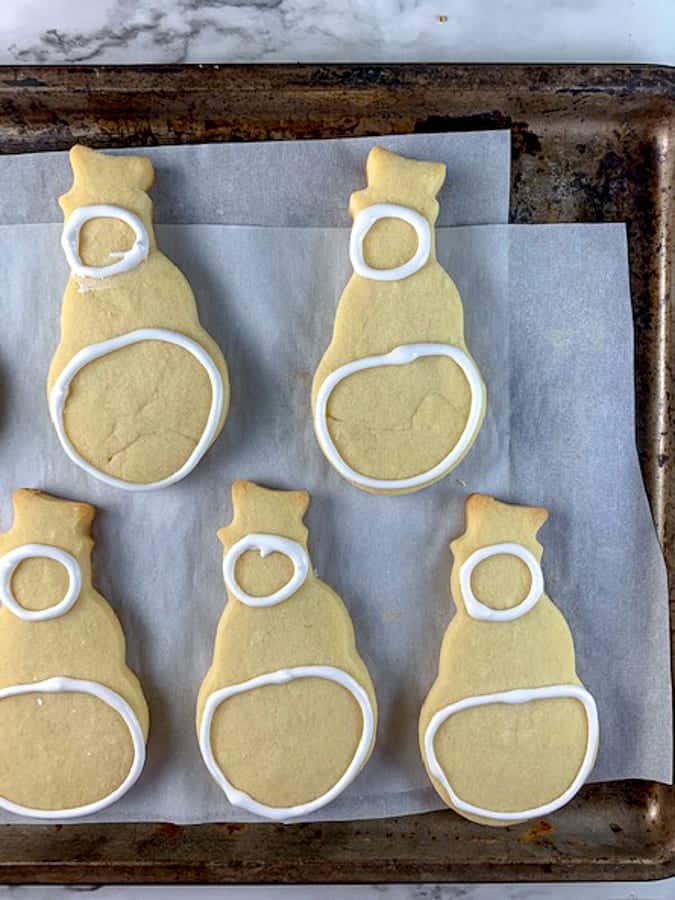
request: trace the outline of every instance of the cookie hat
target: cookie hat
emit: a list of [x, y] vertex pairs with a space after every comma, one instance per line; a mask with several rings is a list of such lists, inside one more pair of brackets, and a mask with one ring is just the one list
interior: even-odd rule
[[313, 422], [318, 441], [329, 462], [344, 478], [365, 491], [387, 494], [405, 493], [421, 489], [446, 476], [471, 448], [484, 418], [486, 394], [481, 375], [465, 344], [462, 302], [456, 287], [435, 257], [434, 225], [438, 214], [437, 194], [446, 176], [443, 163], [409, 160], [376, 146], [367, 157], [368, 187], [351, 195], [350, 212], [354, 220], [350, 244], [350, 257], [354, 271], [340, 299], [336, 313], [333, 337], [315, 373], [312, 391]]
[[233, 485], [234, 519], [219, 534], [225, 549], [223, 569], [228, 601], [217, 631], [212, 664], [200, 689], [197, 712], [198, 741], [206, 766], [231, 803], [272, 820], [284, 820], [311, 813], [332, 801], [351, 783], [368, 760], [375, 740], [377, 710], [373, 684], [356, 647], [351, 618], [341, 598], [314, 574], [303, 519], [310, 500], [306, 491], [272, 491], [240, 480]]
[[432, 783], [446, 804], [470, 820], [489, 825], [505, 825], [548, 815], [571, 800], [589, 776], [594, 764], [599, 742], [598, 716], [595, 701], [576, 675], [574, 643], [565, 618], [546, 595], [541, 567], [542, 548], [535, 536], [548, 517], [545, 509], [510, 505], [486, 496], [472, 495], [466, 500], [466, 532], [451, 544], [454, 560], [451, 577], [451, 593], [457, 609], [442, 642], [438, 675], [420, 712], [419, 738], [422, 757]]
[[157, 247], [152, 224], [152, 203], [148, 193], [155, 176], [149, 159], [137, 156], [110, 156], [77, 145], [69, 152], [75, 183], [60, 199], [65, 218], [62, 246], [71, 271], [63, 300], [60, 341], [48, 374], [49, 411], [60, 442], [70, 458], [91, 475], [112, 486], [130, 490], [158, 489], [179, 481], [194, 468], [222, 429], [229, 405], [228, 371], [221, 351], [200, 324], [194, 294], [182, 273]]

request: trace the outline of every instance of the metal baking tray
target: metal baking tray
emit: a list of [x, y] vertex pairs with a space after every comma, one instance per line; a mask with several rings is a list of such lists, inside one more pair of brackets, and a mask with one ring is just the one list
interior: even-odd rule
[[[0, 153], [65, 149], [78, 140], [97, 147], [329, 137], [505, 128], [512, 133], [512, 222], [627, 221], [636, 337], [637, 444], [653, 515], [670, 571], [672, 608], [675, 555], [675, 493], [673, 489], [672, 367], [673, 267], [675, 241], [675, 70], [652, 66], [390, 65], [224, 66], [135, 67], [0, 67]], [[641, 780], [586, 786], [572, 803], [547, 820], [495, 830], [468, 823], [450, 811], [384, 820], [284, 826], [275, 824], [144, 824], [7, 825], [0, 827], [0, 882], [113, 883], [211, 882], [238, 883], [653, 879], [675, 874], [675, 789]]]

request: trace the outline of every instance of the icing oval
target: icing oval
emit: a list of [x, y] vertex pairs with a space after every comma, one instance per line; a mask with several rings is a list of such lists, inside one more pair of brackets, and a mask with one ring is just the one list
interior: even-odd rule
[[[544, 587], [543, 573], [539, 562], [527, 548], [520, 544], [508, 542], [487, 545], [476, 550], [462, 563], [459, 572], [460, 588], [467, 613], [474, 619], [492, 622], [512, 621], [524, 615], [532, 609], [543, 595]], [[519, 559], [527, 566], [531, 579], [531, 585], [525, 598], [514, 606], [503, 609], [496, 609], [484, 604], [475, 597], [471, 584], [471, 579], [474, 569], [485, 560], [497, 555], [510, 555]]]
[[[77, 600], [80, 594], [82, 583], [82, 576], [80, 566], [74, 556], [61, 548], [44, 544], [23, 544], [9, 551], [0, 557], [0, 599], [5, 607], [16, 616], [25, 621], [44, 621], [58, 617], [68, 612]], [[15, 570], [21, 562], [33, 558], [46, 558], [60, 563], [67, 571], [69, 582], [65, 595], [60, 601], [44, 609], [31, 610], [24, 607], [17, 601], [11, 587], [11, 581]]]
[[[478, 817], [506, 822], [519, 822], [524, 820], [548, 815], [568, 803], [582, 787], [593, 768], [599, 741], [599, 728], [597, 708], [593, 696], [583, 686], [572, 684], [562, 684], [529, 689], [519, 689], [465, 698], [442, 708], [431, 719], [424, 734], [424, 751], [428, 767], [432, 775], [442, 786], [456, 809]], [[436, 756], [434, 743], [437, 732], [443, 723], [453, 715], [466, 709], [497, 704], [516, 704], [559, 698], [575, 699], [581, 703], [586, 714], [587, 728], [587, 738], [586, 749], [579, 769], [571, 784], [562, 794], [545, 804], [527, 809], [515, 811], [499, 811], [477, 806], [464, 800], [457, 795]]]
[[[144, 491], [157, 490], [171, 485], [183, 479], [195, 468], [216, 437], [224, 403], [224, 389], [222, 376], [211, 357], [199, 343], [181, 333], [159, 328], [141, 328], [83, 348], [74, 355], [56, 378], [49, 396], [49, 408], [52, 421], [61, 445], [71, 460], [90, 475], [110, 486], [130, 491]], [[208, 375], [212, 394], [210, 410], [202, 435], [189, 457], [174, 473], [158, 481], [147, 483], [130, 482], [107, 474], [88, 462], [75, 448], [65, 430], [64, 413], [71, 381], [79, 371], [98, 359], [123, 348], [145, 341], [159, 341], [175, 345], [191, 354], [202, 366]]]
[[[64, 223], [61, 240], [61, 245], [72, 273], [81, 278], [103, 279], [134, 269], [148, 257], [150, 246], [149, 237], [146, 229], [140, 218], [130, 210], [110, 204], [95, 204], [76, 208]], [[118, 257], [117, 261], [106, 266], [89, 266], [83, 263], [79, 251], [79, 240], [82, 227], [89, 221], [96, 218], [111, 218], [120, 220], [133, 230], [135, 238], [134, 243], [128, 251], [111, 255]]]
[[[249, 533], [234, 544], [225, 555], [223, 561], [223, 574], [227, 590], [241, 602], [252, 607], [269, 607], [282, 602], [291, 597], [305, 582], [310, 566], [308, 552], [298, 543], [282, 536], [266, 533]], [[281, 553], [291, 560], [294, 569], [293, 574], [287, 583], [270, 595], [258, 596], [250, 595], [237, 583], [235, 569], [239, 557], [249, 550], [258, 550], [262, 558], [273, 552]]]
[[[343, 670], [332, 666], [310, 665], [292, 667], [260, 675], [243, 682], [227, 686], [211, 693], [206, 700], [199, 729], [199, 744], [204, 761], [213, 778], [223, 791], [231, 804], [272, 820], [282, 821], [311, 813], [333, 801], [354, 779], [365, 762], [374, 736], [374, 715], [369, 696], [365, 690], [353, 677]], [[215, 758], [211, 745], [211, 728], [214, 715], [219, 706], [229, 698], [268, 685], [281, 685], [300, 678], [319, 678], [334, 682], [350, 692], [359, 706], [363, 722], [361, 734], [354, 756], [344, 773], [328, 791], [308, 802], [287, 807], [275, 807], [259, 802], [245, 792], [236, 788], [227, 778]]]
[[[366, 357], [346, 364], [331, 372], [322, 383], [317, 394], [314, 422], [317, 438], [324, 453], [336, 470], [346, 479], [358, 486], [375, 490], [409, 490], [426, 485], [448, 473], [470, 447], [480, 427], [484, 404], [485, 389], [476, 364], [466, 352], [456, 346], [438, 343], [415, 343], [400, 346], [385, 354]], [[468, 383], [471, 396], [469, 413], [462, 433], [452, 449], [436, 465], [424, 472], [400, 479], [380, 479], [359, 473], [348, 464], [340, 454], [329, 432], [327, 421], [328, 402], [333, 391], [341, 381], [360, 371], [387, 366], [400, 366], [409, 365], [422, 357], [448, 357], [461, 369]]]
[[[411, 208], [391, 203], [379, 203], [366, 207], [357, 213], [351, 230], [349, 251], [351, 264], [356, 274], [365, 278], [378, 281], [396, 281], [405, 279], [419, 271], [428, 261], [431, 250], [431, 231], [429, 223], [423, 215]], [[367, 234], [377, 221], [386, 218], [398, 219], [405, 222], [413, 228], [416, 234], [418, 243], [416, 250], [412, 257], [401, 265], [387, 269], [376, 269], [366, 263], [363, 252], [363, 243]]]
[[128, 791], [139, 778], [145, 762], [146, 751], [144, 734], [134, 710], [126, 700], [113, 690], [95, 681], [59, 676], [36, 682], [12, 685], [0, 689], [0, 702], [9, 697], [40, 693], [46, 694], [57, 693], [82, 693], [91, 695], [111, 708], [123, 719], [130, 736], [134, 755], [131, 766], [124, 780], [107, 796], [79, 806], [62, 809], [43, 809], [31, 807], [16, 803], [0, 795], [0, 807], [14, 814], [43, 819], [66, 819], [86, 816], [104, 809], [118, 800]]

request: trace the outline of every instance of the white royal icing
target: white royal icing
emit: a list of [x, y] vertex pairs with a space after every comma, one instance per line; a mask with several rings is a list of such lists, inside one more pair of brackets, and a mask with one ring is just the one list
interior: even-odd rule
[[[84, 348], [74, 355], [58, 376], [50, 393], [49, 404], [50, 414], [60, 442], [70, 459], [91, 475], [108, 485], [130, 491], [140, 491], [155, 490], [169, 486], [181, 480], [193, 470], [207, 450], [216, 435], [224, 401], [224, 393], [222, 377], [211, 357], [200, 344], [183, 334], [161, 328], [142, 328]], [[65, 430], [63, 415], [71, 381], [78, 372], [90, 363], [114, 351], [141, 342], [154, 340], [173, 344], [189, 352], [205, 369], [209, 378], [212, 394], [211, 406], [205, 427], [200, 439], [189, 457], [177, 471], [159, 481], [150, 483], [133, 483], [107, 474], [98, 469], [82, 457], [74, 447]]]
[[[349, 249], [351, 263], [355, 273], [365, 278], [381, 281], [390, 281], [403, 280], [420, 270], [427, 262], [431, 249], [431, 231], [427, 219], [417, 211], [407, 207], [389, 203], [381, 203], [372, 205], [362, 210], [355, 216], [351, 232]], [[365, 260], [363, 252], [363, 242], [367, 234], [376, 222], [384, 218], [393, 218], [403, 220], [414, 228], [417, 236], [418, 244], [416, 251], [410, 259], [401, 265], [390, 269], [378, 269], [370, 267]]]
[[[81, 570], [78, 561], [69, 553], [52, 545], [38, 544], [25, 544], [12, 549], [0, 557], [0, 599], [10, 612], [19, 618], [28, 621], [43, 621], [56, 618], [68, 612], [79, 596], [82, 582]], [[12, 591], [11, 580], [16, 567], [24, 560], [35, 557], [51, 559], [63, 565], [68, 573], [69, 583], [63, 599], [48, 608], [36, 610], [27, 609], [19, 604]]]
[[[467, 613], [474, 619], [495, 622], [501, 622], [514, 620], [524, 615], [533, 608], [543, 594], [544, 588], [543, 574], [539, 562], [529, 550], [520, 544], [512, 543], [500, 543], [479, 548], [467, 558], [460, 568], [459, 575], [461, 591]], [[521, 602], [512, 607], [504, 609], [494, 609], [482, 603], [475, 597], [471, 584], [471, 578], [474, 570], [482, 561], [497, 555], [511, 555], [517, 557], [528, 567], [531, 578], [531, 585], [527, 595]]]
[[[367, 692], [355, 679], [343, 670], [331, 666], [309, 665], [284, 669], [257, 676], [244, 682], [225, 687], [211, 693], [206, 700], [199, 733], [200, 749], [208, 770], [226, 795], [229, 802], [253, 813], [273, 820], [280, 821], [311, 813], [331, 802], [353, 781], [366, 759], [374, 734], [374, 715]], [[213, 716], [220, 704], [233, 696], [271, 684], [285, 684], [292, 680], [302, 678], [316, 678], [325, 679], [339, 684], [351, 693], [359, 705], [363, 720], [361, 736], [353, 758], [343, 775], [328, 791], [311, 801], [291, 807], [274, 807], [258, 802], [246, 793], [236, 788], [226, 777], [215, 759], [211, 745], [211, 728]]]
[[0, 796], [0, 807], [15, 814], [44, 819], [61, 819], [85, 816], [101, 810], [115, 802], [127, 792], [137, 780], [143, 768], [146, 753], [144, 735], [135, 713], [127, 701], [114, 691], [97, 682], [66, 677], [54, 677], [43, 681], [9, 686], [0, 689], [0, 700], [14, 696], [36, 693], [85, 693], [94, 696], [112, 708], [121, 716], [127, 727], [132, 741], [134, 756], [132, 764], [127, 775], [121, 784], [107, 796], [82, 806], [63, 809], [42, 809], [23, 806]]
[[[340, 474], [354, 484], [373, 489], [406, 489], [420, 486], [435, 480], [448, 472], [467, 450], [479, 426], [482, 411], [484, 390], [478, 369], [467, 353], [457, 347], [439, 343], [414, 343], [397, 347], [387, 354], [367, 357], [343, 365], [327, 376], [318, 391], [314, 420], [317, 437], [325, 455]], [[442, 356], [452, 359], [462, 370], [470, 387], [471, 399], [469, 414], [463, 431], [455, 445], [443, 459], [428, 471], [410, 477], [398, 479], [380, 479], [364, 475], [353, 469], [340, 455], [329, 432], [327, 421], [328, 402], [333, 390], [343, 380], [359, 371], [384, 366], [397, 366], [410, 364], [421, 357]]]
[[[149, 251], [149, 238], [145, 227], [139, 217], [124, 208], [107, 204], [98, 204], [79, 207], [74, 210], [65, 222], [61, 239], [61, 244], [69, 266], [74, 274], [84, 278], [103, 279], [133, 269], [147, 258]], [[117, 261], [107, 266], [88, 266], [82, 262], [79, 252], [79, 241], [81, 229], [85, 223], [94, 218], [113, 218], [121, 220], [133, 230], [135, 235], [135, 242], [128, 251], [109, 254], [114, 257], [119, 257]]]
[[[223, 573], [227, 590], [243, 603], [253, 607], [269, 607], [285, 601], [300, 588], [306, 579], [310, 566], [307, 551], [297, 542], [277, 535], [264, 533], [251, 533], [236, 542], [223, 557]], [[235, 567], [240, 556], [248, 550], [257, 550], [263, 558], [274, 552], [282, 553], [292, 561], [294, 570], [291, 579], [277, 591], [272, 594], [264, 596], [253, 596], [246, 593], [236, 580]]]
[[[599, 739], [599, 729], [597, 707], [591, 694], [578, 684], [548, 686], [530, 689], [520, 689], [466, 698], [451, 704], [438, 711], [431, 719], [424, 735], [424, 750], [431, 774], [440, 782], [456, 809], [479, 817], [501, 821], [517, 821], [549, 815], [570, 801], [585, 782], [593, 767]], [[570, 786], [556, 798], [540, 806], [517, 811], [498, 811], [477, 806], [463, 800], [456, 794], [436, 756], [434, 742], [439, 727], [451, 716], [466, 709], [494, 704], [518, 704], [539, 700], [556, 699], [558, 698], [572, 698], [582, 703], [587, 717], [587, 741], [585, 753], [578, 772]]]

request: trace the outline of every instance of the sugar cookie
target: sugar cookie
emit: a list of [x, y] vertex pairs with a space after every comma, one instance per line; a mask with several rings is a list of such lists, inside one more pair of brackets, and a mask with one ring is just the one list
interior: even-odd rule
[[584, 784], [594, 765], [599, 741], [598, 715], [595, 702], [576, 674], [573, 638], [563, 616], [546, 595], [540, 564], [543, 549], [535, 537], [548, 515], [545, 509], [510, 505], [486, 496], [474, 495], [466, 500], [466, 532], [450, 544], [454, 558], [450, 588], [457, 609], [442, 643], [438, 676], [422, 708], [418, 730], [422, 757], [434, 787], [447, 804], [467, 818], [483, 824], [504, 825], [548, 815], [568, 802]]
[[448, 474], [471, 448], [481, 426], [485, 411], [485, 388], [481, 375], [465, 344], [461, 300], [455, 285], [435, 258], [434, 226], [438, 212], [437, 194], [445, 178], [445, 167], [442, 163], [413, 161], [375, 146], [367, 160], [368, 187], [351, 195], [350, 208], [353, 221], [350, 249], [353, 274], [339, 301], [332, 340], [316, 371], [312, 391], [313, 422], [319, 443], [330, 463], [346, 479], [365, 491], [388, 494], [405, 493], [424, 488]]
[[87, 815], [109, 806], [127, 792], [138, 778], [144, 765], [149, 719], [146, 702], [140, 684], [125, 662], [125, 638], [114, 612], [91, 584], [91, 525], [95, 510], [88, 504], [60, 500], [38, 491], [19, 490], [14, 493], [15, 520], [10, 530], [0, 535], [0, 728], [3, 738], [0, 753], [0, 809], [36, 818], [61, 819]]
[[340, 597], [314, 574], [308, 553], [306, 529], [302, 521], [310, 500], [308, 493], [270, 490], [239, 480], [233, 486], [234, 520], [219, 533], [225, 552], [223, 570], [229, 600], [219, 623], [212, 664], [200, 689], [197, 712], [197, 729], [201, 752], [211, 774], [231, 803], [270, 819], [283, 820], [310, 813], [332, 801], [351, 783], [368, 759], [374, 746], [377, 716], [376, 699], [370, 676], [356, 648], [351, 618]]
[[228, 371], [221, 351], [200, 324], [192, 290], [182, 273], [156, 246], [152, 222], [152, 205], [148, 192], [155, 176], [149, 159], [138, 156], [111, 156], [76, 145], [69, 153], [74, 175], [74, 186], [59, 199], [65, 216], [62, 246], [71, 271], [63, 301], [60, 342], [50, 368], [48, 384], [50, 414], [60, 442], [70, 458], [90, 474], [112, 486], [132, 491], [162, 488], [182, 479], [195, 467], [224, 425], [229, 403]]

